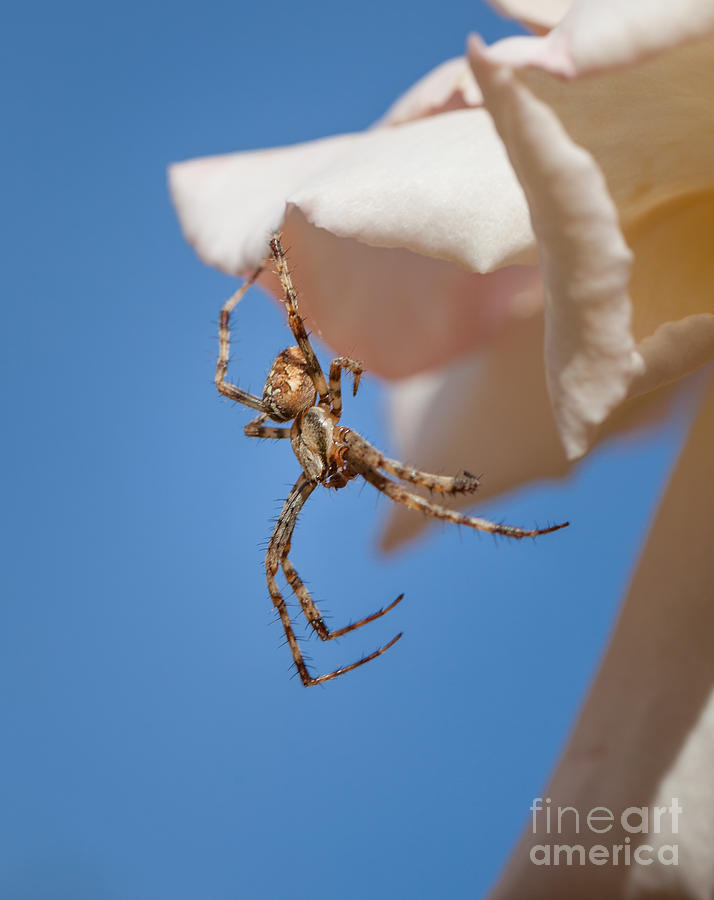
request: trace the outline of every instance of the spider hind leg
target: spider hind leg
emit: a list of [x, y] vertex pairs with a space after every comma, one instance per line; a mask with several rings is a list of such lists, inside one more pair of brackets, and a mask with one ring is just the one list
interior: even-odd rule
[[342, 439], [350, 458], [355, 457], [363, 464], [375, 470], [381, 469], [402, 480], [442, 494], [460, 494], [473, 493], [479, 488], [479, 478], [466, 470], [459, 476], [437, 475], [412, 468], [399, 461], [388, 458], [356, 432], [346, 428], [342, 430]]
[[319, 636], [325, 641], [348, 633], [384, 615], [401, 601], [403, 594], [387, 607], [357, 622], [335, 631], [328, 630], [318, 609], [288, 558], [292, 536], [298, 516], [306, 501], [318, 483], [310, 480], [302, 473], [286, 500], [271, 537], [266, 555], [266, 578], [271, 599], [278, 613], [294, 663], [303, 685], [311, 686], [323, 683], [355, 669], [380, 656], [401, 638], [402, 633], [397, 634], [393, 639], [379, 649], [349, 665], [320, 676], [311, 676], [294, 630], [286, 604], [276, 580], [277, 571], [282, 566], [289, 583], [293, 587], [308, 621]]
[[402, 637], [401, 631], [388, 643], [372, 653], [347, 666], [338, 669], [331, 672], [303, 682], [306, 686], [310, 686], [324, 683], [349, 672], [371, 661], [381, 655], [389, 649]]
[[476, 530], [518, 539], [538, 536], [556, 531], [568, 526], [569, 522], [562, 523], [544, 528], [526, 529], [490, 521], [482, 518], [464, 515], [454, 510], [431, 501], [408, 490], [402, 485], [395, 482], [385, 476], [356, 455], [352, 453], [347, 455], [348, 462], [363, 478], [391, 499], [406, 506], [411, 509], [422, 512], [429, 516], [472, 528]]
[[303, 582], [286, 554], [282, 560], [282, 567], [289, 585], [293, 590], [309, 624], [322, 641], [327, 641], [340, 637], [380, 618], [399, 604], [404, 596], [403, 592], [392, 603], [355, 622], [336, 630], [329, 630], [321, 613]]

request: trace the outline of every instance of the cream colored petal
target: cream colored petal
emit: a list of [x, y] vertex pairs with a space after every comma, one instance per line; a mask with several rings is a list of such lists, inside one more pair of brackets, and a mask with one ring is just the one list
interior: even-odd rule
[[619, 210], [623, 231], [635, 257], [629, 293], [633, 304], [633, 335], [640, 342], [666, 321], [713, 310], [711, 286], [714, 282], [714, 136], [714, 107], [707, 86], [714, 78], [714, 37], [676, 49], [625, 72], [618, 72], [565, 84], [539, 71], [520, 72], [518, 77], [554, 110], [573, 139], [591, 152], [604, 172], [611, 193]]
[[[711, 193], [714, 186], [714, 106], [709, 85], [714, 82], [714, 35], [706, 39], [671, 51], [625, 71], [619, 71], [567, 83], [535, 70], [519, 71], [518, 76], [536, 96], [553, 109], [574, 141], [592, 153], [604, 174], [630, 240], [636, 239], [650, 222], [661, 231], [674, 216], [684, 214], [697, 195]], [[672, 238], [686, 225], [690, 236], [697, 227], [711, 234], [714, 203], [710, 197], [705, 203], [709, 210], [698, 212], [701, 222], [682, 220], [672, 232]], [[489, 49], [489, 56], [496, 52], [496, 45]]]
[[535, 66], [557, 75], [570, 78], [589, 73], [631, 65], [675, 46], [699, 39], [714, 30], [714, 0], [683, 0], [674, 4], [668, 0], [575, 0], [559, 24], [545, 37], [514, 37], [505, 39], [493, 47], [493, 60], [513, 68]]
[[[711, 451], [714, 444], [714, 395], [712, 391], [694, 426], [659, 509], [604, 661], [549, 786], [532, 792], [551, 799], [551, 807], [573, 806], [584, 815], [595, 806], [607, 806], [617, 817], [630, 806], [649, 806], [652, 819], [647, 835], [637, 836], [657, 851], [666, 844], [678, 845], [678, 865], [588, 865], [534, 866], [529, 859], [529, 850], [535, 843], [555, 843], [552, 836], [527, 830], [491, 896], [491, 900], [600, 900], [604, 897], [641, 898], [651, 897], [705, 899], [714, 895], [714, 869], [710, 850], [714, 844], [714, 609], [711, 598], [714, 579], [711, 527], [714, 492]], [[565, 816], [556, 842], [567, 845], [611, 844], [610, 835], [595, 834], [586, 827], [573, 834], [573, 816]], [[664, 811], [656, 830], [653, 806], [671, 808], [675, 797], [682, 809], [674, 831], [671, 812]]]
[[[528, 482], [562, 477], [570, 471], [552, 416], [543, 363], [544, 320], [541, 314], [514, 321], [479, 354], [462, 360], [438, 372], [415, 376], [390, 387], [389, 417], [397, 444], [392, 454], [421, 469], [450, 475], [464, 469], [484, 474], [477, 497], [464, 497], [457, 505], [472, 508], [476, 502], [479, 514], [489, 515], [488, 499]], [[625, 403], [606, 421], [598, 436], [599, 440], [654, 423], [667, 414], [677, 390], [671, 387]], [[405, 542], [434, 523], [410, 510], [392, 505], [381, 541], [387, 550]]]
[[434, 116], [397, 127], [377, 129], [360, 135], [346, 135], [286, 148], [198, 159], [172, 166], [170, 173], [171, 192], [185, 235], [206, 262], [229, 272], [246, 272], [259, 263], [270, 232], [282, 224], [286, 202], [300, 209], [310, 225], [330, 231], [334, 235], [381, 247], [404, 247], [420, 254], [449, 260], [471, 271], [489, 272], [504, 265], [530, 263], [534, 261], [534, 247], [525, 198], [487, 113], [476, 108]]
[[420, 254], [450, 260], [472, 271], [487, 272], [504, 265], [533, 261], [533, 239], [523, 194], [489, 116], [482, 108], [451, 112], [391, 128], [375, 129], [359, 145], [349, 148], [311, 180], [291, 194], [288, 200], [300, 208], [309, 222], [340, 237], [352, 237], [367, 244], [390, 247], [401, 246]]
[[646, 338], [638, 345], [637, 349], [644, 362], [643, 371], [635, 377], [630, 385], [628, 396], [635, 397], [675, 381], [709, 362], [714, 360], [714, 314], [695, 314], [677, 321], [664, 323], [650, 336]]
[[466, 58], [462, 56], [448, 60], [429, 72], [391, 105], [383, 117], [375, 125], [380, 126], [395, 125], [440, 113], [468, 107], [481, 105], [481, 94]]
[[175, 164], [169, 168], [169, 184], [172, 198], [185, 236], [204, 262], [231, 274], [245, 273], [255, 268], [265, 256], [270, 234], [281, 226], [284, 217], [286, 198], [301, 184], [351, 145], [358, 145], [365, 139], [365, 135], [343, 135], [281, 148], [206, 157]]
[[554, 27], [564, 17], [573, 0], [488, 0], [491, 6], [506, 17], [517, 20], [536, 32], [546, 31]]
[[631, 380], [642, 366], [630, 330], [631, 307], [627, 292], [631, 257], [618, 226], [617, 214], [601, 173], [590, 155], [572, 142], [551, 110], [515, 79], [510, 69], [492, 64], [477, 40], [470, 41], [469, 56], [485, 99], [527, 196], [538, 245], [546, 296], [546, 331], [545, 354], [549, 391], [559, 432], [569, 459], [576, 458], [586, 451], [597, 427], [625, 397]]
[[640, 340], [665, 321], [712, 309], [710, 288], [714, 275], [714, 255], [710, 252], [714, 237], [714, 105], [707, 86], [714, 81], [714, 37], [674, 50], [633, 69], [565, 84], [540, 72], [521, 72], [518, 77], [556, 112], [572, 139], [592, 153], [605, 175], [609, 189], [618, 208], [625, 236], [636, 257], [630, 294], [634, 305], [633, 333]]
[[663, 204], [648, 214], [642, 216], [627, 228], [625, 234], [635, 255], [630, 291], [633, 302], [633, 333], [638, 341], [653, 334], [663, 323], [685, 317], [714, 312], [714, 192], [708, 191], [684, 196]]

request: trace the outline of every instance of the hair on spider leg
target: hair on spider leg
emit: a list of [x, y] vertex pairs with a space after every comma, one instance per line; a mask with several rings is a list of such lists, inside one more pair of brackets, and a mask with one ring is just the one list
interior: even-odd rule
[[[309, 620], [306, 618], [303, 622], [304, 635], [306, 636], [306, 640], [312, 640], [319, 637], [318, 633], [315, 628]], [[328, 610], [326, 611], [322, 600], [319, 604], [320, 615], [322, 620], [325, 625], [329, 622], [334, 621], [334, 615]], [[295, 596], [294, 591], [292, 596]]]
[[[307, 665], [312, 665], [314, 662], [314, 658], [303, 650], [301, 650], [303, 662]], [[295, 667], [296, 674], [298, 670], [295, 661], [294, 661], [288, 665], [288, 671]], [[302, 647], [303, 642], [300, 642]]]
[[[279, 237], [281, 246], [283, 251], [283, 256], [289, 255], [292, 251], [292, 245], [287, 244], [283, 245], [284, 236], [283, 232], [278, 235], [272, 230], [268, 235], [268, 239], [267, 243], [270, 243], [276, 236]], [[291, 272], [294, 267], [294, 263], [291, 263]]]
[[320, 639], [318, 634], [310, 624], [306, 621], [303, 626], [303, 631], [300, 636], [299, 640], [305, 644], [311, 644], [312, 641], [320, 643]]
[[[290, 680], [292, 680], [299, 675], [299, 670], [296, 663], [292, 661], [287, 668], [289, 675]], [[303, 660], [305, 664], [313, 662], [313, 660], [303, 655]]]
[[[289, 645], [287, 638], [277, 645], [275, 649], [281, 649]], [[303, 659], [306, 663], [313, 661], [311, 657], [301, 649]], [[301, 648], [306, 643], [303, 639], [295, 635], [296, 641], [300, 644]]]

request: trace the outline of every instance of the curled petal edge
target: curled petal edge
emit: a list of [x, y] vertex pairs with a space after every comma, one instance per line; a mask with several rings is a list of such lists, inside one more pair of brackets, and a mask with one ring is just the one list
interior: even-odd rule
[[630, 328], [631, 308], [628, 290], [632, 256], [620, 231], [617, 212], [601, 173], [592, 156], [571, 140], [554, 113], [519, 82], [511, 70], [493, 61], [480, 39], [472, 37], [469, 42], [469, 58], [484, 95], [485, 106], [491, 113], [527, 199], [541, 263], [546, 300], [546, 327], [545, 352], [549, 391], [558, 430], [568, 459], [576, 459], [586, 453], [598, 426], [626, 396], [633, 377], [643, 370], [643, 360], [636, 351]]
[[491, 53], [493, 60], [515, 69], [535, 67], [567, 79], [633, 65], [670, 48], [699, 40], [714, 31], [714, 0], [683, 0], [676, 4], [660, 0], [575, 0], [559, 23], [545, 36], [519, 36], [506, 38], [492, 46]]

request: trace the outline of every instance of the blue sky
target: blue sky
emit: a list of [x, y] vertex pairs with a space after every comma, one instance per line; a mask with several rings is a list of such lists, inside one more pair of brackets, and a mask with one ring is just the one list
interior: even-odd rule
[[[320, 672], [355, 659], [403, 629], [405, 638], [383, 658], [327, 686], [306, 691], [294, 680], [265, 588], [262, 554], [274, 517], [298, 470], [288, 445], [243, 439], [248, 412], [218, 399], [212, 384], [217, 311], [234, 282], [203, 267], [182, 240], [164, 187], [167, 163], [195, 155], [282, 144], [364, 127], [431, 66], [461, 52], [469, 29], [495, 40], [512, 28], [477, 3], [247, 4], [210, 1], [202, 4], [27, 3], [6, 12], [3, 38], [4, 303], [3, 596], [0, 635], [0, 893], [3, 897], [110, 900], [213, 898], [479, 897], [495, 877], [554, 761], [596, 665], [659, 492], [682, 436], [681, 422], [598, 451], [566, 483], [532, 487], [481, 509], [484, 515], [517, 523], [571, 519], [571, 529], [540, 541], [514, 544], [438, 527], [394, 558], [378, 555], [375, 538], [387, 504], [368, 487], [314, 494], [295, 535], [294, 562], [338, 624], [365, 615], [405, 591], [405, 602], [382, 621], [328, 646], [309, 646]], [[279, 309], [254, 291], [240, 307], [234, 349], [243, 385], [259, 389], [274, 355], [290, 341]], [[367, 377], [357, 399], [346, 398], [346, 421], [388, 448], [381, 384]]]

